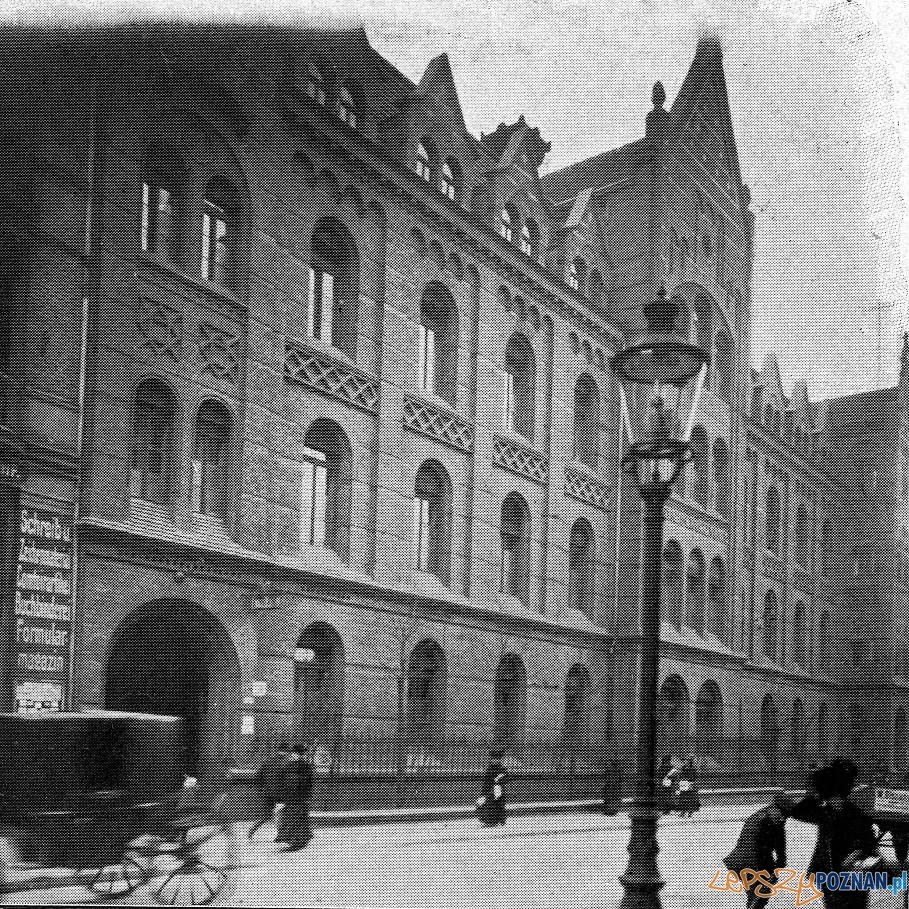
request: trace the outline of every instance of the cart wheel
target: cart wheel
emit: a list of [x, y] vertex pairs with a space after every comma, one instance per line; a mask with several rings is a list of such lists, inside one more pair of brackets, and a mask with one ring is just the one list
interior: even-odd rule
[[206, 905], [223, 893], [229, 893], [234, 881], [235, 863], [235, 846], [232, 827], [227, 825], [190, 829], [182, 837], [182, 848], [169, 854], [163, 851], [156, 863], [155, 877], [151, 889], [156, 901], [168, 905]]
[[101, 867], [92, 875], [88, 882], [88, 887], [94, 892], [107, 897], [123, 896], [133, 891], [147, 880], [147, 872], [142, 855], [132, 850], [127, 850], [119, 863]]

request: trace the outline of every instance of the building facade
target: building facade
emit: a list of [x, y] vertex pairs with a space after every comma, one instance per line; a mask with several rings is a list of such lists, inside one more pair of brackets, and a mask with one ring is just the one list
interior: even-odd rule
[[260, 758], [283, 739], [308, 739], [338, 769], [474, 767], [494, 742], [526, 769], [576, 762], [600, 770], [605, 754], [631, 759], [639, 630], [640, 499], [618, 469], [622, 443], [611, 357], [638, 324], [641, 304], [666, 287], [713, 358], [702, 413], [692, 435], [693, 459], [667, 510], [660, 730], [666, 750], [697, 754], [709, 770], [775, 771], [847, 746], [866, 747], [844, 712], [855, 702], [892, 763], [905, 761], [904, 677], [879, 674], [856, 642], [850, 652], [879, 687], [882, 728], [834, 641], [857, 615], [844, 607], [839, 527], [855, 489], [846, 461], [828, 457], [837, 408], [810, 404], [803, 386], [786, 399], [776, 367], [749, 369], [750, 284], [754, 220], [740, 175], [718, 44], [704, 40], [671, 108], [658, 83], [638, 141], [541, 177], [549, 143], [521, 117], [477, 138], [468, 133], [447, 56], [436, 57], [416, 85], [375, 52], [361, 30], [334, 34], [184, 26], [28, 36], [27, 69], [5, 75], [5, 300], [3, 450], [5, 611], [11, 636], [2, 667], [8, 707], [106, 707], [184, 715], [189, 763], [202, 768]]

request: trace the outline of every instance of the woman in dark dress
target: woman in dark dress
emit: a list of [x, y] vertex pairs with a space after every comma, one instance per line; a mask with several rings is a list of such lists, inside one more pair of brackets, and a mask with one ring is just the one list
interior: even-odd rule
[[[808, 868], [808, 873], [854, 870], [846, 867], [846, 858], [857, 851], [863, 857], [877, 854], [877, 844], [870, 818], [850, 799], [858, 774], [858, 769], [852, 761], [840, 758], [815, 773], [812, 790], [790, 811], [793, 818], [817, 825], [818, 829], [816, 846]], [[869, 891], [833, 890], [822, 887], [825, 909], [867, 909]]]
[[701, 807], [697, 785], [697, 773], [693, 757], [690, 757], [680, 770], [678, 776], [678, 790], [677, 807], [682, 817], [689, 817]]

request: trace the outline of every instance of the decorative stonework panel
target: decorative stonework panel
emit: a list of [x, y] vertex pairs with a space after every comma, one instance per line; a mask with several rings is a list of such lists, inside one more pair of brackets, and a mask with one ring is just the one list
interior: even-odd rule
[[610, 494], [606, 485], [580, 471], [570, 468], [566, 470], [565, 485], [565, 494], [571, 496], [601, 509], [608, 509], [610, 502]]
[[140, 300], [137, 318], [137, 332], [143, 349], [157, 356], [167, 357], [175, 362], [179, 362], [182, 343], [182, 313], [175, 306], [150, 300]]
[[424, 401], [405, 396], [403, 408], [403, 422], [405, 427], [430, 436], [464, 451], [473, 450], [473, 430], [469, 424], [455, 416], [439, 409]]
[[493, 436], [493, 459], [496, 464], [528, 478], [546, 484], [548, 477], [548, 462], [541, 454], [511, 441], [498, 436]]
[[378, 410], [379, 398], [379, 386], [376, 380], [310, 349], [298, 344], [288, 343], [285, 351], [284, 375], [286, 380], [299, 383], [351, 404], [374, 412]]
[[200, 326], [199, 346], [201, 361], [201, 371], [203, 375], [235, 385], [240, 384], [242, 353], [242, 336], [238, 333], [210, 323], [202, 322]]

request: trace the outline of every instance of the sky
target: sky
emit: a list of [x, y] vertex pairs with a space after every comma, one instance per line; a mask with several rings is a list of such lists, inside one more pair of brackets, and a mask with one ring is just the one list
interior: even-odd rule
[[691, 62], [699, 36], [707, 31], [720, 38], [743, 180], [750, 187], [756, 220], [755, 261], [752, 286], [752, 361], [759, 366], [769, 352], [778, 357], [785, 389], [804, 378], [814, 400], [894, 383], [904, 330], [909, 329], [909, 223], [904, 223], [905, 199], [909, 199], [909, 4], [904, 0], [588, 0], [296, 0], [145, 0], [132, 4], [102, 0], [58, 0], [52, 4], [0, 0], [0, 19], [30, 22], [119, 20], [133, 15], [302, 24], [314, 20], [362, 21], [373, 47], [417, 82], [431, 57], [448, 52], [469, 129], [476, 135], [523, 114], [553, 146], [543, 170], [560, 167], [641, 137], [653, 82], [661, 79], [671, 102]]

